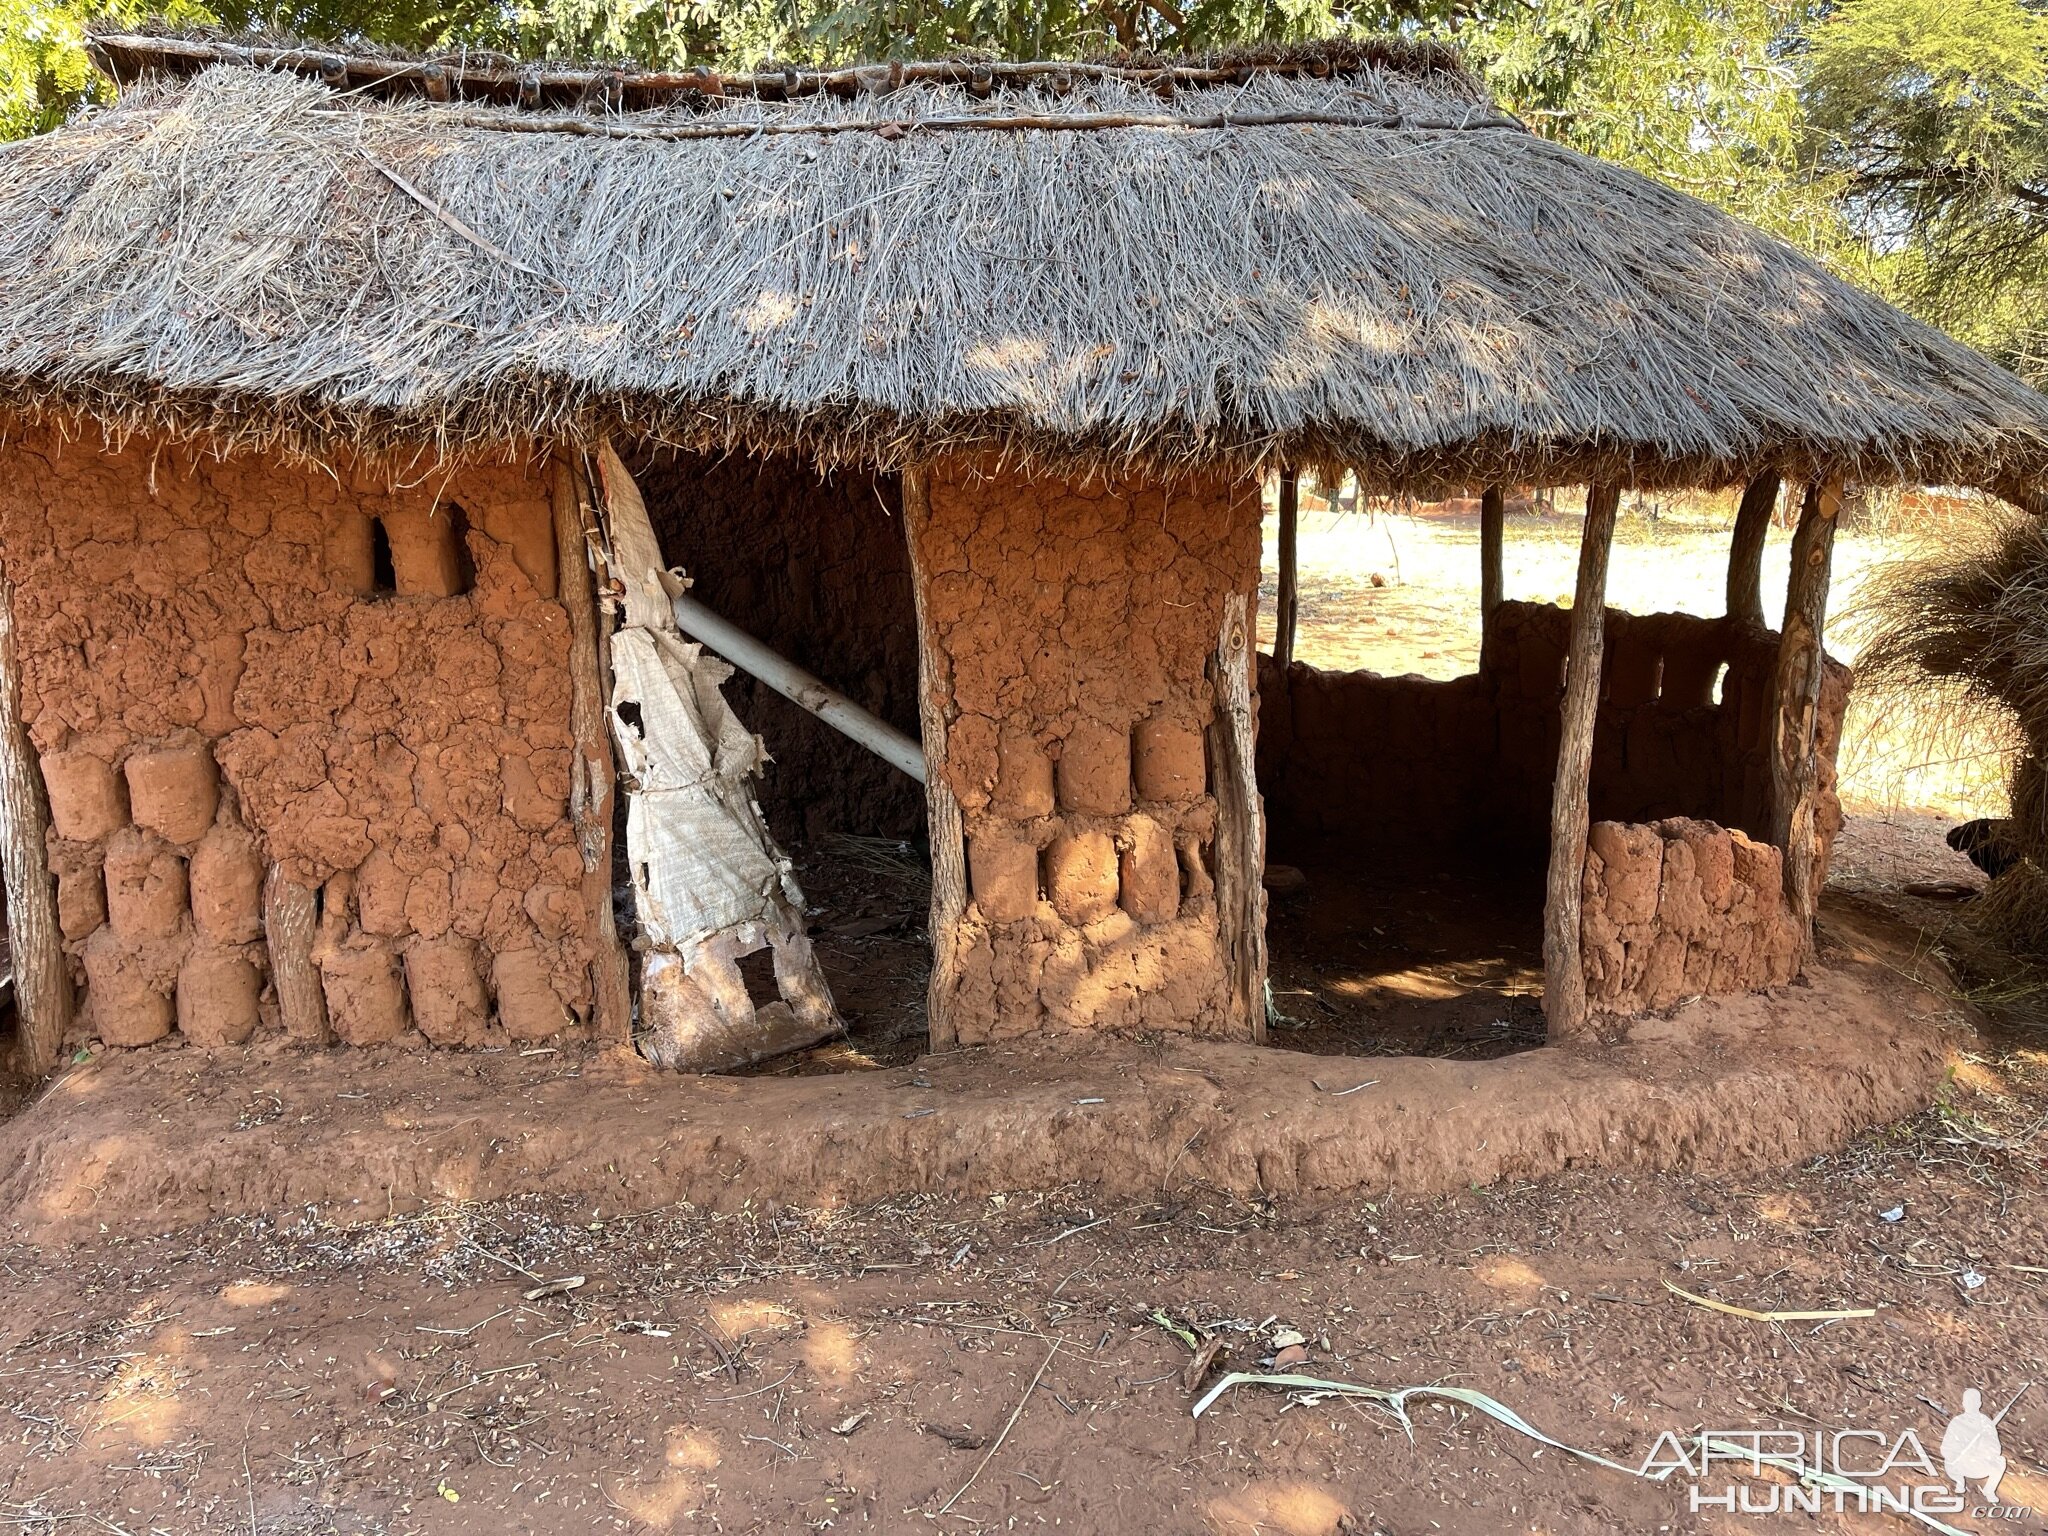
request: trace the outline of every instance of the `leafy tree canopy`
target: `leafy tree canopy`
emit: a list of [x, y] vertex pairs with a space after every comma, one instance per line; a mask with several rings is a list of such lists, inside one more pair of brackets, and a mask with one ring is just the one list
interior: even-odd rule
[[1845, 177], [1847, 209], [1874, 248], [1886, 257], [1896, 296], [1927, 317], [1976, 343], [2040, 386], [2048, 386], [2048, 3], [2040, 0], [1853, 0], [1812, 29], [1807, 91], [1813, 159]]

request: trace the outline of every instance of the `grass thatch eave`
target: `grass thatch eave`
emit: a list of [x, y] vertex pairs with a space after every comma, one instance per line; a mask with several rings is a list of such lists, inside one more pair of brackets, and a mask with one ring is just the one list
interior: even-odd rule
[[1266, 71], [1170, 96], [1122, 76], [1015, 83], [989, 95], [933, 79], [874, 94], [732, 99], [630, 115], [366, 101], [296, 76], [231, 67], [140, 90], [58, 133], [0, 150], [0, 386], [18, 419], [91, 418], [109, 429], [300, 453], [472, 454], [502, 443], [616, 430], [712, 451], [771, 451], [885, 467], [966, 450], [1048, 468], [1108, 467], [1159, 476], [1284, 462], [1354, 466], [1378, 485], [1615, 478], [1646, 484], [1725, 484], [1765, 464], [1872, 480], [2033, 483], [2048, 474], [2048, 402], [1976, 354], [1834, 278], [1805, 258], [1677, 192], [1529, 135], [1453, 77], [1360, 58], [1349, 73]]

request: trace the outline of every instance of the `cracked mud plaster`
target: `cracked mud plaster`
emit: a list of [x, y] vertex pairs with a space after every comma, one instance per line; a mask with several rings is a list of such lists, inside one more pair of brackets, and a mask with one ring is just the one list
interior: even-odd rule
[[[442, 1043], [473, 1044], [505, 1037], [496, 1015], [517, 1012], [522, 1034], [587, 1013], [593, 920], [580, 895], [582, 868], [567, 810], [570, 755], [567, 615], [557, 603], [551, 507], [543, 473], [523, 461], [479, 465], [399, 489], [384, 474], [321, 474], [246, 455], [222, 461], [138, 442], [110, 453], [94, 438], [63, 444], [44, 434], [0, 447], [0, 546], [16, 595], [26, 718], [57, 808], [51, 838], [74, 968], [109, 1005], [86, 1022], [107, 1036], [154, 1037], [195, 1013], [200, 989], [233, 1016], [200, 1031], [216, 1041], [247, 1037], [246, 966], [263, 976], [258, 857], [324, 893], [328, 992], [382, 1011], [343, 1023], [342, 1034], [374, 1039], [427, 1020]], [[363, 986], [349, 963], [374, 950], [428, 997]], [[190, 910], [159, 911], [190, 874]], [[373, 518], [388, 538], [388, 571], [373, 553]], [[266, 985], [262, 1027], [276, 1028]], [[478, 998], [512, 983], [518, 997]]]
[[958, 1005], [961, 1043], [1053, 1031], [1150, 1028], [1212, 1035], [1223, 1030], [1228, 983], [1210, 872], [1217, 814], [1203, 740], [1215, 708], [1208, 671], [1228, 595], [1256, 593], [1260, 555], [1260, 493], [1253, 479], [1201, 478], [1170, 488], [1121, 481], [1024, 479], [973, 461], [949, 461], [935, 468], [917, 557], [926, 582], [926, 615], [949, 713], [942, 772], [963, 808], [972, 892], [963, 923]]

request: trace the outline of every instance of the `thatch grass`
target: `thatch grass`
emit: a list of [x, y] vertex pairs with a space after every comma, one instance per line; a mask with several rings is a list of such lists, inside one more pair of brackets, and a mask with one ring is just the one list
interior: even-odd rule
[[2019, 953], [2048, 957], [2048, 724], [2048, 523], [1986, 500], [1971, 520], [1953, 527], [1939, 545], [1872, 575], [1865, 589], [1866, 641], [1857, 660], [1858, 687], [1911, 710], [1931, 734], [1993, 733], [2010, 742], [2008, 786], [2010, 811], [2026, 861], [1993, 881], [1971, 911], [1972, 921]]
[[[1129, 74], [998, 81], [986, 92], [936, 79], [782, 101], [738, 93], [639, 113], [388, 102], [289, 74], [219, 66], [179, 84], [146, 86], [59, 132], [0, 150], [0, 391], [18, 420], [46, 416], [328, 456], [340, 448], [453, 456], [513, 442], [620, 429], [710, 450], [785, 451], [890, 469], [948, 451], [988, 451], [1052, 468], [1102, 465], [1165, 476], [1216, 466], [1354, 464], [1376, 484], [1606, 479], [1724, 484], [1766, 461], [1881, 480], [2024, 480], [2048, 470], [2048, 402], [1967, 349], [1840, 282], [1806, 258], [1676, 191], [1522, 132], [1441, 59], [1371, 51], [1265, 69], [1168, 94]], [[991, 131], [988, 119], [1049, 123]], [[1120, 116], [1169, 126], [1102, 126]]]

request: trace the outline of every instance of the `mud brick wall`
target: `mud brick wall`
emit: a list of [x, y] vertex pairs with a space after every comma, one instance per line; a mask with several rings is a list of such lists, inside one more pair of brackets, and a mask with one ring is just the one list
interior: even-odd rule
[[143, 1045], [177, 1030], [195, 1044], [235, 1044], [276, 1025], [263, 940], [261, 889], [270, 865], [321, 894], [317, 959], [338, 1038], [365, 1045], [419, 1030], [439, 1044], [541, 1038], [570, 1027], [588, 1010], [591, 925], [568, 808], [567, 616], [559, 604], [547, 483], [523, 462], [480, 467], [416, 487], [393, 489], [387, 477], [317, 474], [252, 456], [217, 460], [141, 443], [117, 452], [35, 438], [0, 448], [0, 551], [15, 589], [26, 715], [49, 792], [61, 926], [86, 999], [85, 1026], [112, 1045]]
[[1790, 982], [1798, 967], [1800, 929], [1784, 902], [1782, 858], [1777, 849], [1706, 821], [1675, 817], [1644, 826], [1602, 821], [1591, 828], [1582, 886], [1582, 956], [1591, 1004], [1622, 1015], [1667, 1007], [1687, 997], [1742, 992]]
[[[696, 598], [909, 735], [918, 738], [916, 627], [909, 561], [897, 477], [845, 472], [824, 479], [807, 464], [791, 460], [647, 453], [630, 462], [667, 561], [688, 570]], [[798, 843], [840, 832], [922, 840], [926, 817], [922, 786], [743, 672], [722, 690], [738, 717], [765, 741], [771, 759], [756, 789], [771, 829], [779, 839]]]
[[[1448, 682], [1366, 673], [1323, 673], [1297, 662], [1283, 681], [1268, 659], [1262, 666], [1259, 771], [1278, 855], [1334, 837], [1356, 843], [1473, 842], [1539, 857], [1546, 846], [1570, 612], [1543, 604], [1504, 603], [1486, 630], [1479, 673]], [[1773, 632], [1683, 614], [1637, 615], [1610, 609], [1590, 783], [1592, 813], [1598, 819], [1640, 823], [1684, 815], [1704, 817], [1759, 837], [1767, 836], [1769, 778], [1765, 715], [1778, 644]], [[1848, 668], [1828, 660], [1819, 714], [1822, 865], [1841, 822], [1834, 763], [1851, 682]]]
[[1228, 982], [1212, 881], [1217, 811], [1205, 738], [1215, 707], [1208, 671], [1230, 594], [1255, 594], [1260, 554], [1258, 485], [1250, 480], [1205, 479], [1167, 489], [1140, 484], [1019, 478], [958, 460], [935, 470], [920, 551], [941, 691], [950, 711], [941, 771], [963, 807], [971, 890], [958, 1001], [962, 1043], [1047, 1031], [1147, 1028], [1203, 1033], [1219, 1032]]

